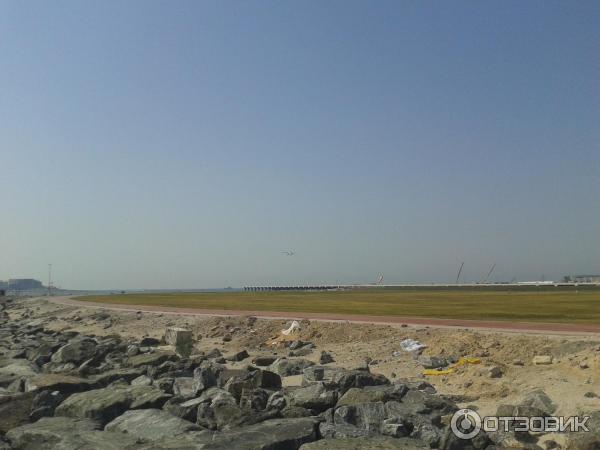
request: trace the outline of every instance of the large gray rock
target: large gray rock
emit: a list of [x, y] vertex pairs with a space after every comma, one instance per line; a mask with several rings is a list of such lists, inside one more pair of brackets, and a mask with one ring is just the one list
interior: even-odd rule
[[368, 438], [354, 438], [324, 439], [303, 445], [299, 448], [302, 450], [345, 450], [349, 449], [356, 450], [382, 450], [395, 449], [410, 450], [429, 449], [430, 447], [424, 442], [416, 439], [408, 438], [372, 437]]
[[252, 363], [256, 366], [258, 366], [263, 367], [268, 366], [275, 362], [278, 358], [276, 356], [264, 355], [257, 355], [252, 361]]
[[29, 422], [29, 417], [35, 393], [31, 392], [8, 395], [0, 395], [0, 433], [4, 433], [13, 428], [26, 423]]
[[62, 374], [52, 374], [44, 373], [28, 378], [25, 382], [25, 391], [34, 391], [41, 390], [58, 391], [67, 394], [84, 391], [94, 388], [97, 384], [90, 380], [74, 376]]
[[341, 371], [337, 371], [332, 374], [331, 381], [338, 386], [341, 392], [344, 393], [352, 387], [361, 388], [368, 386], [386, 385], [390, 384], [389, 380], [383, 375], [379, 374], [373, 374], [365, 370], [343, 370]]
[[125, 385], [93, 390], [72, 395], [56, 408], [54, 415], [78, 418], [87, 418], [98, 421], [103, 425], [109, 422], [129, 409], [146, 408], [160, 408], [171, 396], [156, 388], [144, 386], [134, 387]]
[[192, 331], [184, 328], [176, 327], [168, 327], [165, 332], [165, 342], [170, 345], [177, 346], [177, 345], [191, 343], [192, 341]]
[[279, 358], [269, 366], [269, 370], [282, 376], [286, 376], [301, 375], [306, 367], [314, 366], [314, 362], [305, 359], [299, 358], [291, 359], [283, 358]]
[[449, 361], [445, 358], [441, 357], [430, 356], [420, 355], [416, 360], [426, 369], [434, 369], [441, 368], [445, 367], [449, 365]]
[[[337, 407], [333, 413], [333, 417], [326, 415], [326, 422], [321, 425], [321, 434], [325, 437], [334, 438], [349, 437], [372, 436], [380, 434], [384, 431], [385, 422], [388, 417], [388, 413], [383, 402], [373, 402], [371, 403], [365, 403], [354, 406], [345, 406]], [[399, 433], [392, 433], [396, 435]]]
[[369, 386], [362, 388], [351, 388], [342, 395], [338, 401], [336, 406], [355, 406], [363, 403], [376, 402], [385, 402], [391, 400], [401, 400], [409, 389], [404, 384], [395, 384], [393, 385]]
[[196, 396], [202, 389], [195, 378], [191, 377], [180, 377], [175, 379], [172, 387], [174, 395], [180, 396], [186, 398], [192, 398]]
[[[180, 405], [180, 408], [184, 408], [187, 404], [198, 403], [196, 422], [203, 427], [213, 430], [217, 429], [221, 430], [253, 424], [280, 416], [278, 409], [260, 410], [251, 410], [249, 405], [240, 406], [238, 400], [227, 391], [217, 388], [210, 388], [197, 398]], [[260, 389], [257, 389], [248, 394], [251, 398], [252, 393]], [[262, 400], [266, 402], [266, 399], [262, 396]], [[250, 403], [254, 400], [250, 399]]]
[[43, 390], [36, 394], [33, 400], [31, 408], [30, 419], [33, 423], [43, 417], [49, 417], [54, 415], [55, 408], [64, 400], [64, 396], [58, 391], [51, 391]]
[[595, 413], [581, 415], [584, 416], [589, 414], [590, 418], [587, 422], [586, 425], [590, 432], [581, 431], [569, 433], [567, 435], [566, 450], [595, 450], [600, 449], [600, 412], [593, 412]]
[[145, 371], [143, 368], [120, 368], [106, 371], [89, 378], [93, 381], [99, 386], [103, 387], [118, 380], [124, 380], [130, 382], [135, 379], [143, 375]]
[[51, 360], [53, 363], [60, 364], [70, 363], [79, 364], [95, 355], [97, 344], [94, 340], [88, 339], [78, 339], [72, 341], [61, 347], [52, 355]]
[[557, 406], [550, 398], [542, 389], [536, 389], [525, 396], [521, 403], [521, 405], [527, 406], [538, 409], [542, 412], [544, 416], [550, 416], [557, 410]]
[[34, 423], [14, 428], [8, 432], [6, 436], [14, 449], [23, 450], [31, 450], [35, 449], [44, 450], [56, 449], [67, 450], [96, 449], [119, 450], [136, 444], [137, 438], [127, 435], [99, 431], [99, 423], [86, 419], [77, 419], [62, 417], [46, 417]]
[[176, 353], [184, 357], [188, 357], [191, 353], [193, 348], [193, 336], [191, 330], [175, 327], [168, 327], [165, 333], [165, 340], [167, 344], [175, 346]]
[[180, 358], [174, 352], [168, 351], [156, 351], [156, 352], [137, 355], [131, 357], [127, 359], [126, 365], [130, 367], [153, 366], [157, 366], [167, 361], [176, 361]]
[[133, 386], [128, 389], [132, 399], [129, 409], [161, 408], [172, 396], [155, 387], [149, 386]]
[[337, 392], [334, 390], [328, 389], [326, 385], [322, 383], [316, 383], [310, 386], [299, 388], [292, 391], [289, 395], [291, 406], [297, 406], [318, 411], [323, 411], [335, 405], [337, 401]]
[[131, 385], [134, 386], [148, 386], [152, 385], [153, 381], [152, 378], [149, 377], [145, 375], [143, 375], [131, 380]]
[[199, 366], [194, 369], [193, 376], [197, 381], [198, 389], [203, 390], [212, 387], [216, 386], [219, 380], [221, 373], [226, 369], [223, 365], [215, 363], [211, 361], [202, 361]]
[[32, 377], [36, 375], [39, 371], [38, 367], [33, 363], [24, 359], [11, 359], [3, 361], [1, 366], [0, 364], [0, 375], [12, 376], [14, 379], [18, 377]]
[[331, 382], [333, 375], [336, 373], [344, 371], [345, 369], [339, 367], [329, 366], [320, 366], [315, 365], [304, 368], [303, 372], [302, 385], [308, 385], [312, 383], [322, 381], [326, 381]]
[[253, 425], [225, 432], [214, 436], [206, 447], [212, 450], [227, 450], [242, 449], [265, 450], [294, 450], [299, 448], [303, 444], [314, 441], [318, 438], [317, 433], [317, 420], [310, 418], [299, 418], [297, 419], [277, 419], [269, 420]]
[[181, 397], [174, 397], [165, 403], [162, 409], [177, 417], [187, 420], [191, 422], [196, 422], [198, 406], [205, 401], [200, 397], [188, 400]]
[[156, 409], [145, 409], [143, 410], [134, 410], [128, 411], [116, 418], [106, 425], [105, 430], [110, 431], [125, 433], [129, 436], [155, 441], [166, 438], [176, 437], [191, 431], [200, 431], [201, 427], [191, 422], [172, 415], [167, 412]]
[[246, 390], [259, 388], [268, 389], [277, 389], [281, 388], [281, 380], [280, 376], [270, 371], [255, 369], [257, 370], [245, 371], [239, 375], [231, 377], [225, 384], [223, 388], [229, 392], [239, 401], [243, 390], [246, 389]]

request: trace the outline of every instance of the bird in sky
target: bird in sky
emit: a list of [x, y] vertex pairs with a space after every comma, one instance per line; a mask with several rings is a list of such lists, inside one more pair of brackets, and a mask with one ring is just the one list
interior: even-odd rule
[[293, 251], [282, 251], [281, 253], [285, 254], [287, 256], [292, 256], [296, 253]]

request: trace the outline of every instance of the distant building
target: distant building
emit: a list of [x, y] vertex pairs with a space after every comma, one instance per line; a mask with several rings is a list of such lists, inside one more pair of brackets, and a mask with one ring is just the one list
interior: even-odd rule
[[7, 285], [7, 290], [15, 290], [19, 291], [26, 290], [43, 289], [44, 287], [41, 281], [33, 279], [9, 279]]
[[600, 275], [576, 275], [574, 276], [566, 276], [565, 279], [566, 282], [575, 283], [600, 283]]

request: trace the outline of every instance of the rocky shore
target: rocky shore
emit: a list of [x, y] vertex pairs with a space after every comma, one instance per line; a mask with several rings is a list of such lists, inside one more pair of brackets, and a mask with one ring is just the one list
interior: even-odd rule
[[[234, 325], [219, 326], [207, 319], [191, 323], [181, 320], [143, 337], [118, 333], [123, 313], [89, 310], [84, 320], [77, 311], [49, 307], [43, 300], [5, 299], [0, 305], [0, 448], [33, 449], [300, 449], [459, 449], [546, 448], [591, 449], [600, 447], [600, 416], [592, 414], [590, 433], [567, 435], [562, 439], [511, 430], [504, 432], [481, 432], [473, 439], [459, 439], [451, 430], [452, 415], [471, 400], [463, 393], [442, 392], [422, 377], [387, 376], [376, 370], [379, 361], [368, 359], [342, 364], [340, 353], [327, 351], [301, 335], [280, 339], [275, 331], [281, 324], [261, 326], [252, 316], [237, 320]], [[542, 389], [533, 389], [495, 403], [502, 415], [552, 416], [559, 408], [560, 399], [552, 398]], [[422, 367], [447, 367], [452, 357], [420, 355], [411, 359]], [[479, 369], [479, 376], [488, 379], [505, 377], [507, 370], [498, 364]], [[127, 318], [143, 328], [144, 319], [139, 313]], [[84, 321], [94, 333], [78, 330]], [[262, 336], [267, 328], [272, 335], [270, 343]], [[235, 348], [225, 348], [232, 340], [238, 344]], [[592, 341], [585, 351], [594, 351]]]

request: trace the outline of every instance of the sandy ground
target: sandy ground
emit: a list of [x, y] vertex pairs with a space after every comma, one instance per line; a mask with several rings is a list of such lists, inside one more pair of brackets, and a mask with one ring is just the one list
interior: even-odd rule
[[[370, 359], [370, 371], [383, 374], [392, 380], [402, 378], [414, 380], [425, 379], [436, 387], [439, 393], [453, 395], [460, 406], [473, 406], [483, 415], [494, 414], [499, 404], [517, 404], [525, 392], [540, 387], [560, 406], [556, 414], [567, 415], [582, 414], [600, 410], [600, 389], [600, 335], [538, 334], [519, 333], [494, 330], [474, 330], [403, 324], [383, 325], [336, 322], [322, 322], [303, 320], [298, 339], [315, 343], [316, 349], [304, 358], [317, 362], [322, 349], [330, 352], [339, 366], [353, 368]], [[259, 355], [287, 356], [289, 352], [283, 345], [271, 346], [266, 343], [278, 336], [289, 321], [282, 319], [252, 319], [248, 316], [236, 317], [214, 317], [82, 307], [50, 302], [44, 299], [20, 299], [20, 307], [9, 310], [11, 318], [29, 317], [33, 321], [43, 322], [46, 327], [58, 330], [73, 330], [95, 335], [119, 334], [125, 337], [162, 337], [167, 326], [187, 327], [194, 332], [197, 349], [203, 352], [217, 348], [226, 355], [245, 348], [252, 357]], [[424, 376], [422, 366], [407, 352], [401, 351], [400, 342], [407, 338], [415, 339], [427, 345], [424, 355], [434, 356], [475, 357], [481, 360], [481, 364], [458, 367], [453, 374], [442, 376]], [[535, 355], [550, 355], [555, 359], [551, 365], [534, 365], [532, 361]], [[490, 378], [488, 371], [495, 365], [503, 371], [500, 378]], [[284, 378], [284, 383], [288, 385], [299, 384], [301, 376]], [[234, 364], [243, 366], [249, 363], [248, 359]], [[109, 318], [99, 318], [99, 312], [107, 313]], [[225, 343], [223, 336], [232, 337]]]

